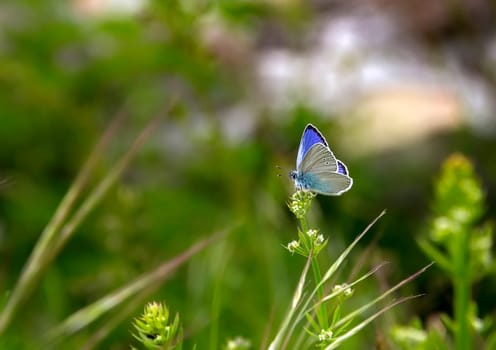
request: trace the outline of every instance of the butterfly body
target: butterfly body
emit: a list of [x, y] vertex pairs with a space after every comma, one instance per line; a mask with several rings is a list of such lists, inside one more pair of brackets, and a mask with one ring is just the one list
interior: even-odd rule
[[296, 165], [296, 169], [289, 174], [293, 180], [297, 189], [328, 195], [339, 195], [345, 192], [351, 188], [353, 181], [351, 177], [349, 177], [348, 170], [344, 163], [336, 159], [322, 134], [312, 124], [308, 124], [303, 133], [298, 152]]

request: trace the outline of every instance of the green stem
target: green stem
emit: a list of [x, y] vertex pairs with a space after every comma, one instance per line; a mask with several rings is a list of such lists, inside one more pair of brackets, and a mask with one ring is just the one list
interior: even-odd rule
[[471, 344], [471, 338], [469, 324], [470, 283], [469, 258], [468, 243], [469, 237], [467, 230], [463, 230], [460, 233], [454, 257], [455, 270], [454, 279], [454, 288], [455, 308], [454, 312], [456, 324], [455, 341], [455, 350], [462, 350], [469, 349]]
[[[323, 286], [319, 284], [321, 284], [322, 277], [320, 269], [318, 262], [317, 256], [313, 255], [311, 257], [311, 262], [315, 283], [318, 287], [317, 292], [318, 300], [322, 300], [324, 295]], [[328, 329], [328, 324], [326, 314], [326, 307], [323, 303], [316, 309], [316, 315], [320, 326], [324, 329]], [[305, 237], [307, 237], [306, 234], [308, 231], [308, 226], [307, 221], [305, 216], [300, 219], [300, 225]]]
[[[328, 324], [328, 320], [326, 316], [326, 306], [323, 302], [317, 309], [317, 314], [319, 321], [320, 326], [324, 329], [328, 329], [329, 325]], [[321, 273], [317, 258], [315, 255], [312, 259], [312, 268], [316, 285], [318, 285], [322, 279]], [[319, 301], [323, 299], [324, 295], [323, 287], [321, 286], [317, 290], [318, 299]]]
[[300, 224], [302, 231], [302, 232], [306, 234], [308, 230], [308, 225], [306, 219], [306, 217], [302, 217], [300, 220]]

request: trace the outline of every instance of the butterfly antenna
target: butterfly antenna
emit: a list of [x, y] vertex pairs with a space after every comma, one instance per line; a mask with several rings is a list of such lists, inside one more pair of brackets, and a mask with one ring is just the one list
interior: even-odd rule
[[[276, 168], [279, 170], [283, 169], [278, 165], [276, 165]], [[278, 173], [277, 176], [280, 177], [283, 175], [280, 173]]]

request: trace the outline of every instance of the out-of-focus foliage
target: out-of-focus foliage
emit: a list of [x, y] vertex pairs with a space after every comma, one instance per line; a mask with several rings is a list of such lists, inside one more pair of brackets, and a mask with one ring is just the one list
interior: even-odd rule
[[[420, 328], [417, 321], [413, 327], [398, 327], [393, 330], [393, 337], [406, 349], [438, 349], [442, 343], [442, 348], [452, 348], [447, 344], [453, 344], [456, 349], [463, 349], [481, 346], [486, 343], [484, 339], [492, 322], [489, 318], [482, 320], [478, 318], [476, 305], [472, 299], [471, 290], [476, 281], [493, 270], [494, 264], [492, 256], [493, 230], [489, 223], [481, 227], [476, 226], [481, 219], [484, 209], [484, 194], [481, 184], [474, 171], [472, 163], [459, 153], [451, 156], [444, 162], [440, 176], [436, 183], [433, 209], [434, 215], [428, 237], [419, 239], [419, 244], [428, 257], [437, 263], [440, 269], [447, 273], [453, 285], [454, 292], [453, 319], [443, 315], [444, 326], [438, 321], [438, 328], [433, 328], [426, 331]], [[477, 339], [477, 345], [471, 334], [477, 334], [482, 339]], [[448, 338], [445, 328], [449, 329], [453, 336]]]
[[[316, 197], [310, 215], [330, 242], [321, 253], [322, 260], [332, 261], [382, 208], [389, 208], [380, 236], [367, 238], [349, 259], [370, 263], [391, 260], [390, 276], [378, 275], [379, 285], [386, 290], [388, 280], [400, 280], [428, 262], [414, 243], [414, 234], [425, 231], [431, 181], [441, 159], [457, 149], [473, 159], [487, 189], [488, 214], [494, 205], [496, 166], [491, 151], [496, 146], [490, 132], [482, 136], [458, 121], [465, 112], [469, 121], [478, 117], [470, 108], [465, 110], [445, 91], [431, 90], [409, 97], [412, 90], [380, 86], [380, 92], [395, 92], [387, 98], [357, 87], [333, 72], [330, 86], [315, 78], [336, 65], [346, 77], [365, 77], [372, 88], [387, 69], [380, 64], [388, 59], [365, 50], [338, 60], [319, 49], [315, 35], [325, 31], [325, 19], [346, 30], [355, 11], [343, 4], [291, 1], [137, 1], [138, 9], [126, 12], [126, 6], [107, 8], [112, 1], [75, 0], [71, 2], [18, 0], [0, 3], [0, 257], [0, 291], [3, 306], [40, 234], [101, 133], [120, 110], [129, 116], [101, 158], [89, 185], [104, 177], [144, 124], [170, 104], [174, 104], [122, 178], [80, 228], [47, 271], [0, 341], [1, 349], [29, 349], [37, 347], [42, 336], [74, 312], [141, 275], [190, 246], [200, 238], [220, 229], [236, 227], [230, 236], [190, 261], [154, 294], [152, 300], [163, 300], [181, 315], [186, 347], [218, 349], [239, 335], [258, 347], [281, 319], [304, 260], [290, 255], [281, 245], [293, 239], [295, 223], [285, 204], [293, 189], [285, 173], [294, 166], [298, 141], [307, 122], [317, 123], [338, 157], [346, 161], [355, 186], [340, 198]], [[457, 44], [448, 62], [466, 62], [464, 52], [480, 53], [480, 49], [459, 52], [462, 37], [481, 45], [487, 37], [476, 31], [465, 37], [463, 33], [471, 28], [457, 23], [449, 13], [438, 21], [456, 28], [425, 37], [417, 31], [412, 49], [423, 48], [437, 64], [451, 43]], [[423, 319], [433, 313], [451, 311], [449, 277], [432, 270], [410, 286], [412, 293], [424, 292], [428, 295], [402, 309], [404, 318], [414, 315]], [[293, 77], [291, 68], [308, 81], [293, 80], [291, 87], [319, 86], [307, 95], [292, 91], [281, 99], [291, 107], [278, 110], [281, 98], [270, 93], [272, 85], [259, 78], [265, 57], [282, 57], [285, 49], [299, 53], [285, 65], [272, 62], [271, 69], [287, 88], [285, 77]], [[142, 312], [141, 304], [130, 318], [116, 327], [97, 347], [127, 350], [133, 339], [129, 331], [132, 320]], [[482, 317], [494, 312], [494, 280], [482, 279], [473, 291]], [[352, 339], [347, 349], [361, 348], [389, 330], [387, 319]], [[366, 118], [370, 111], [389, 111], [391, 107], [412, 112], [416, 124], [392, 123], [403, 119]], [[108, 320], [104, 319], [72, 336], [61, 348], [81, 348]], [[352, 98], [359, 118], [334, 108], [337, 101], [324, 94], [333, 90]], [[482, 76], [492, 92], [490, 55], [463, 66]], [[357, 44], [353, 36], [328, 35], [336, 54]], [[362, 35], [367, 49], [375, 43], [374, 38], [389, 38], [366, 30]], [[377, 282], [364, 285], [364, 298], [377, 294]], [[361, 252], [372, 241], [371, 259], [360, 260]], [[439, 111], [450, 114], [455, 109], [455, 122], [436, 117]], [[426, 96], [436, 102], [434, 110], [417, 101]], [[420, 138], [420, 132], [442, 119], [433, 131]], [[305, 66], [303, 52], [317, 61]], [[368, 95], [372, 102], [361, 104], [359, 95]], [[359, 66], [363, 59], [372, 59], [372, 66]], [[382, 48], [388, 54], [395, 50], [395, 45]], [[462, 84], [468, 94], [478, 89]], [[318, 91], [321, 105], [312, 104]], [[360, 21], [362, 29], [375, 21]], [[355, 150], [380, 150], [369, 153]]]
[[408, 349], [425, 350], [433, 349], [446, 350], [451, 348], [449, 344], [443, 336], [436, 328], [426, 331], [422, 326], [421, 322], [417, 319], [412, 321], [410, 325], [406, 327], [402, 326], [395, 326], [392, 330], [392, 337], [400, 348], [406, 350]]
[[[43, 3], [15, 2], [2, 4], [2, 47], [0, 92], [0, 151], [1, 177], [7, 179], [1, 190], [2, 273], [2, 289], [6, 295], [14, 284], [37, 238], [104, 127], [119, 109], [129, 114], [125, 127], [102, 159], [94, 181], [105, 174], [109, 167], [128, 145], [141, 125], [172, 102], [178, 107], [163, 117], [163, 122], [123, 180], [79, 231], [48, 271], [2, 341], [4, 348], [34, 347], [41, 334], [81, 307], [136, 277], [213, 231], [245, 222], [232, 238], [193, 262], [188, 270], [183, 269], [173, 283], [161, 290], [160, 296], [181, 312], [188, 327], [196, 333], [193, 343], [208, 344], [212, 312], [218, 313], [222, 327], [219, 343], [229, 336], [246, 332], [250, 338], [260, 337], [266, 325], [255, 320], [269, 314], [273, 301], [286, 295], [284, 288], [289, 277], [286, 268], [266, 262], [285, 256], [277, 236], [269, 229], [278, 227], [274, 221], [277, 216], [285, 220], [284, 193], [276, 171], [270, 146], [271, 135], [234, 147], [221, 138], [220, 122], [213, 111], [243, 95], [241, 75], [229, 70], [202, 40], [202, 20], [207, 17], [201, 10], [190, 11], [179, 1], [151, 2], [141, 14], [94, 17], [63, 4], [48, 1]], [[262, 6], [220, 4], [208, 13], [221, 19], [225, 16], [243, 27], [258, 16], [272, 15]], [[124, 324], [101, 347], [106, 348], [113, 343], [127, 349], [130, 342], [129, 326]], [[79, 348], [97, 327], [73, 338], [67, 348]], [[211, 304], [214, 290], [226, 291], [220, 310], [214, 311]], [[270, 299], [256, 297], [256, 285], [278, 290]], [[278, 200], [261, 191], [271, 187]], [[233, 299], [248, 300], [250, 295], [251, 303], [232, 304]]]
[[[434, 204], [434, 215], [429, 233], [429, 241], [422, 241], [425, 253], [432, 259], [438, 262], [444, 270], [454, 277], [458, 275], [453, 262], [460, 253], [464, 256], [464, 261], [469, 267], [469, 273], [468, 278], [472, 281], [483, 276], [492, 266], [493, 262], [491, 250], [493, 241], [491, 225], [487, 224], [481, 227], [474, 227], [480, 220], [484, 210], [484, 196], [480, 181], [476, 178], [472, 164], [464, 157], [460, 155], [454, 155], [447, 159], [443, 166], [442, 173], [436, 185]], [[459, 252], [462, 246], [465, 252]], [[460, 239], [465, 243], [458, 244]]]

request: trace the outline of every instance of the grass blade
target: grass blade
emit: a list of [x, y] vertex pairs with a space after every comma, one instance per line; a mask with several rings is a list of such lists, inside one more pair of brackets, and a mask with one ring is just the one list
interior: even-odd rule
[[82, 204], [79, 209], [65, 225], [61, 228], [60, 238], [56, 241], [54, 249], [51, 250], [50, 258], [52, 259], [56, 256], [71, 237], [77, 228], [81, 223], [102, 199], [111, 187], [115, 184], [138, 150], [156, 127], [159, 120], [158, 117], [151, 120], [141, 132], [135, 140], [133, 144], [130, 148], [121, 158], [117, 163], [90, 194]]
[[21, 275], [0, 315], [0, 335], [6, 330], [23, 301], [27, 298], [35, 286], [41, 274], [49, 263], [47, 256], [51, 253], [53, 243], [56, 239], [60, 229], [73, 207], [77, 199], [86, 185], [100, 155], [112, 138], [124, 117], [122, 111], [112, 122], [101, 137], [99, 141], [93, 149], [74, 181], [63, 198], [49, 222], [42, 232], [31, 254], [23, 268]]
[[[269, 346], [268, 350], [276, 350], [281, 348], [281, 344], [286, 336], [286, 331], [293, 317], [302, 295], [306, 279], [307, 274], [311, 263], [311, 255], [309, 255], [306, 263], [302, 273], [299, 280], [297, 287], [293, 296], [291, 307], [286, 316], [276, 336]], [[286, 337], [289, 338], [289, 336]]]
[[[366, 279], [372, 275], [387, 264], [389, 263], [385, 262], [380, 264], [359, 278], [346, 286], [351, 287], [349, 288], [353, 287], [359, 283]], [[306, 311], [305, 313], [309, 313], [310, 312], [318, 306], [327, 301], [332, 299], [340, 294], [344, 293], [345, 289], [344, 289], [330, 293]]]
[[323, 285], [334, 273], [344, 261], [354, 247], [361, 239], [380, 218], [387, 212], [384, 209], [362, 232], [345, 250], [338, 258], [334, 263], [327, 271], [324, 277], [321, 282], [317, 284], [317, 285], [312, 292], [306, 299], [300, 311], [295, 320], [292, 324], [288, 333], [292, 334], [297, 324], [304, 318], [309, 306], [317, 292]]
[[362, 313], [395, 291], [411, 281], [427, 270], [430, 267], [435, 263], [430, 263], [415, 273], [403, 280], [392, 287], [375, 299], [354, 311], [350, 313], [346, 316], [336, 323], [335, 327], [339, 327], [358, 315]]
[[385, 215], [386, 211], [384, 209], [365, 229], [345, 250], [328, 270], [316, 288], [317, 291], [324, 283], [328, 281], [344, 261], [351, 251], [355, 246], [378, 220], [384, 215]]
[[183, 264], [193, 256], [221, 237], [225, 236], [226, 232], [222, 232], [200, 241], [176, 257], [162, 264], [152, 271], [146, 274], [127, 285], [107, 295], [87, 306], [81, 309], [70, 316], [58, 326], [53, 329], [47, 336], [47, 343], [51, 345], [76, 332], [85, 327], [129, 298], [139, 292], [157, 283], [163, 282], [170, 274], [173, 271]]
[[356, 334], [375, 319], [390, 309], [400, 304], [412, 299], [422, 296], [423, 295], [416, 295], [402, 298], [388, 305], [377, 312], [354, 327], [344, 334], [336, 338], [330, 345], [325, 348], [325, 350], [331, 350], [336, 348], [341, 345], [342, 342]]

